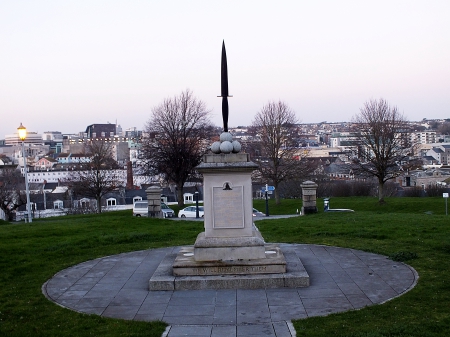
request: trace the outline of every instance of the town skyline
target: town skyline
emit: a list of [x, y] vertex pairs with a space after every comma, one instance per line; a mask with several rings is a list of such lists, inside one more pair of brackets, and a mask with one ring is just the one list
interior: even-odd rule
[[[125, 133], [134, 131], [145, 132], [144, 127], [140, 128], [135, 126], [125, 127], [119, 123], [113, 123], [107, 122], [105, 123], [88, 123], [80, 130], [74, 130], [67, 132], [63, 132], [60, 128], [53, 130], [47, 130], [43, 131], [37, 130], [30, 130], [26, 125], [27, 133], [34, 134], [34, 138], [39, 135], [56, 132], [60, 133], [63, 135], [72, 135], [77, 136], [86, 131], [86, 128], [92, 125], [115, 125], [116, 129], [118, 128], [122, 131], [115, 136], [125, 137]], [[344, 126], [352, 124], [351, 120], [347, 121], [343, 120], [344, 121], [325, 121], [305, 123], [300, 121], [297, 125], [300, 126], [306, 126], [310, 125], [315, 126], [325, 126], [340, 125], [339, 130], [334, 132], [344, 132], [351, 131]], [[423, 125], [432, 124], [432, 122], [447, 123], [450, 118], [441, 118], [437, 119], [429, 118], [424, 118], [421, 120], [407, 120], [408, 123], [415, 125]], [[248, 129], [251, 125], [242, 125], [230, 125], [229, 128], [231, 133], [232, 133], [240, 129]], [[18, 137], [17, 127], [13, 132], [4, 135], [0, 135], [0, 140], [4, 140], [8, 137]], [[222, 128], [222, 125], [214, 124], [215, 127]], [[425, 126], [424, 129], [434, 129]]]
[[427, 117], [441, 119], [449, 117], [450, 59], [450, 3], [443, 0], [424, 4], [420, 1], [381, 1], [370, 3], [355, 1], [302, 3], [295, 1], [281, 1], [275, 5], [268, 1], [231, 2], [225, 7], [214, 3], [173, 1], [169, 3], [107, 1], [26, 3], [8, 0], [0, 3], [0, 28], [3, 33], [0, 39], [4, 52], [1, 57], [0, 107], [1, 111], [0, 136], [13, 133], [22, 122], [30, 131], [42, 132], [60, 129], [64, 133], [82, 129], [87, 124], [108, 122], [141, 129], [150, 117], [152, 107], [188, 88], [212, 110], [212, 123], [221, 126], [220, 71], [221, 44], [224, 39], [227, 50], [229, 85], [230, 125], [249, 125], [255, 115], [267, 102], [280, 100], [286, 103], [303, 123], [326, 121], [350, 121], [367, 100], [383, 98], [402, 112], [408, 120], [417, 121]]

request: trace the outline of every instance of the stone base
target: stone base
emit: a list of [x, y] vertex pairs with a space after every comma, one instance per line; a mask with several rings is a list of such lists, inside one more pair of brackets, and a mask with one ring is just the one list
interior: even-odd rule
[[[282, 250], [276, 245], [266, 244], [267, 256], [274, 255], [277, 256], [267, 258], [265, 268], [262, 261], [246, 261], [246, 263], [233, 261], [233, 265], [220, 263], [214, 266], [210, 262], [204, 263], [193, 260], [193, 246], [183, 247], [178, 254], [169, 254], [162, 261], [149, 281], [149, 291], [164, 290], [187, 290], [210, 289], [248, 289], [271, 288], [296, 288], [309, 286], [309, 276], [299, 258], [295, 253], [291, 253], [283, 254]], [[280, 255], [285, 261], [285, 272], [277, 273], [270, 273], [271, 267], [275, 270], [280, 267]], [[188, 274], [182, 276], [176, 276], [173, 274], [181, 271]], [[268, 273], [262, 273], [261, 267], [270, 272]], [[271, 260], [275, 263], [271, 264], [267, 262]], [[180, 257], [177, 262], [177, 256], [182, 256]], [[196, 274], [198, 275], [190, 275], [189, 273]], [[178, 271], [173, 271], [178, 268]]]
[[310, 206], [308, 207], [302, 207], [302, 214], [313, 214], [318, 213], [318, 210], [316, 206]]
[[247, 259], [245, 260], [266, 259], [266, 250], [264, 240], [258, 230], [253, 230], [252, 232], [253, 236], [245, 237], [222, 238], [212, 237], [206, 237], [204, 232], [199, 234], [194, 245], [194, 257], [195, 261], [230, 261]]
[[229, 261], [197, 261], [195, 254], [196, 249], [191, 246], [182, 247], [173, 264], [173, 276], [192, 276], [221, 275], [243, 275], [286, 273], [286, 262], [283, 254], [277, 245], [267, 245], [262, 247], [264, 250], [264, 257], [257, 259], [244, 259]]

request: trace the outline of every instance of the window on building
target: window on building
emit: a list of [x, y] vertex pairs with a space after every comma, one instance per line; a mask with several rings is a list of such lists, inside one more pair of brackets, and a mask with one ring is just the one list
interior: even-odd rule
[[184, 201], [188, 203], [192, 203], [193, 201], [193, 194], [187, 193], [185, 194], [184, 195]]
[[116, 199], [114, 198], [111, 198], [107, 199], [107, 206], [116, 206]]
[[63, 201], [59, 200], [55, 200], [57, 201], [54, 201], [54, 209], [62, 209], [63, 207]]
[[79, 203], [80, 207], [85, 208], [89, 208], [90, 206], [90, 200], [86, 198], [84, 198], [80, 200]]
[[142, 201], [142, 197], [137, 196], [133, 198], [133, 204], [137, 201]]

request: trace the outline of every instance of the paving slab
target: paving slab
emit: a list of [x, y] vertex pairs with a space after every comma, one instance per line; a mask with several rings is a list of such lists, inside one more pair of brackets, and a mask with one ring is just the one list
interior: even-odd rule
[[171, 247], [119, 254], [85, 262], [58, 272], [42, 286], [43, 294], [50, 300], [74, 311], [129, 320], [143, 321], [162, 320], [170, 325], [162, 336], [167, 337], [188, 336], [207, 337], [262, 336], [291, 337], [296, 335], [290, 320], [326, 315], [383, 303], [412, 289], [417, 284], [418, 274], [413, 268], [403, 263], [390, 260], [384, 256], [351, 249], [307, 244], [278, 244], [286, 257], [299, 256], [310, 278], [310, 287], [295, 288], [235, 289], [173, 290], [148, 291], [149, 280], [163, 260], [178, 253], [182, 247]]

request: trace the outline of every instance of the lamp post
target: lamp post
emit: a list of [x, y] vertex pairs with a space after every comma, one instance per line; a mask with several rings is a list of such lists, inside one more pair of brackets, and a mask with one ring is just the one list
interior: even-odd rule
[[199, 216], [199, 193], [197, 190], [194, 194], [195, 199], [196, 203], [196, 217], [198, 220]]
[[24, 170], [25, 181], [26, 189], [26, 193], [27, 203], [26, 207], [27, 207], [28, 218], [28, 222], [32, 223], [31, 209], [29, 193], [28, 176], [27, 171], [25, 154], [24, 145], [24, 140], [26, 139], [27, 131], [26, 133], [26, 128], [21, 123], [19, 127], [18, 126], [18, 131], [19, 137], [22, 142], [22, 154], [24, 165], [23, 164]]

